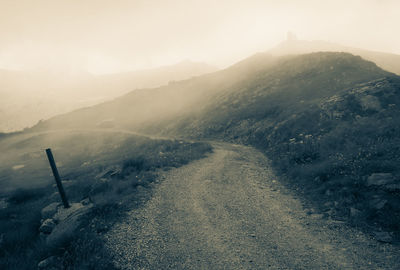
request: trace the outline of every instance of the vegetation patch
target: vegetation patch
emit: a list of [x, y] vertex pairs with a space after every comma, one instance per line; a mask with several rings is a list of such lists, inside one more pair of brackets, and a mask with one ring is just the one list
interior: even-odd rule
[[[50, 169], [46, 163], [44, 150], [42, 158], [44, 167], [39, 167], [47, 177], [47, 183], [39, 185], [41, 187], [29, 188], [30, 183], [3, 194], [6, 203], [0, 210], [0, 269], [36, 269], [40, 261], [43, 268], [68, 269], [112, 269], [111, 260], [103, 246], [101, 236], [112, 226], [114, 222], [123, 218], [125, 211], [142, 204], [151, 196], [151, 189], [159, 171], [181, 166], [204, 156], [213, 149], [206, 143], [191, 143], [179, 140], [155, 140], [144, 137], [125, 134], [105, 134], [94, 132], [81, 133], [73, 132], [59, 137], [57, 134], [44, 138], [34, 136], [22, 142], [16, 139], [15, 143], [22, 145], [20, 151], [28, 154], [43, 143], [52, 145], [54, 155], [57, 163], [62, 165], [59, 169], [69, 202], [81, 202], [93, 204], [82, 225], [64, 245], [56, 249], [46, 246], [46, 236], [38, 231], [43, 221], [41, 213], [42, 209], [54, 202], [61, 202], [53, 181]], [[35, 175], [29, 171], [35, 161], [31, 164], [26, 160], [28, 164], [20, 176], [35, 182]], [[36, 179], [40, 184], [44, 179]]]
[[372, 63], [345, 53], [313, 53], [313, 54], [284, 58], [270, 68], [256, 71], [237, 87], [218, 95], [199, 113], [189, 115], [174, 126], [170, 125], [164, 132], [169, 133], [183, 133], [192, 138], [208, 138], [252, 145], [262, 150], [273, 162], [274, 167], [290, 185], [294, 185], [328, 217], [348, 221], [354, 225], [366, 228], [374, 234], [389, 233], [393, 241], [399, 237], [400, 227], [400, 154], [400, 78], [382, 70]]

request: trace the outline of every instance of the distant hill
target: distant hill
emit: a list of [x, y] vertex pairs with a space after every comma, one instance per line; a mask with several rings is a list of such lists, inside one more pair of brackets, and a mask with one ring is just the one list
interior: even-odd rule
[[279, 56], [291, 54], [306, 54], [314, 52], [345, 52], [350, 53], [354, 55], [358, 55], [365, 59], [376, 63], [381, 68], [394, 73], [400, 75], [400, 55], [396, 54], [382, 52], [370, 51], [368, 50], [350, 47], [324, 41], [311, 41], [299, 40], [292, 38], [281, 43], [276, 47], [269, 51], [272, 55]]
[[0, 132], [19, 130], [34, 125], [41, 119], [45, 119], [83, 107], [90, 106], [111, 99], [138, 88], [149, 88], [164, 85], [171, 81], [181, 80], [216, 71], [216, 68], [203, 63], [186, 61], [173, 65], [147, 70], [96, 76], [84, 71], [76, 71], [72, 73], [65, 70], [48, 70], [20, 71], [0, 70]]
[[[226, 106], [240, 106], [246, 108], [250, 106], [260, 115], [271, 108], [263, 105], [273, 97], [272, 93], [280, 98], [279, 102], [287, 102], [288, 98], [295, 98], [297, 94], [316, 96], [328, 96], [338, 91], [358, 83], [393, 75], [379, 68], [373, 63], [345, 53], [320, 53], [301, 56], [294, 56], [274, 57], [267, 53], [259, 53], [236, 64], [227, 69], [217, 72], [182, 81], [174, 82], [162, 87], [151, 89], [136, 90], [114, 100], [92, 107], [84, 108], [64, 115], [60, 115], [41, 123], [34, 128], [35, 130], [52, 128], [94, 128], [104, 121], [112, 121], [117, 128], [139, 129], [145, 126], [154, 127], [153, 123], [160, 123], [160, 127], [167, 122], [174, 124], [179, 123], [178, 119], [195, 113], [201, 115], [202, 121], [206, 121], [207, 117], [201, 114], [216, 102], [227, 103], [215, 105], [220, 119], [224, 114]], [[248, 95], [248, 89], [258, 90], [260, 95], [256, 100], [262, 108], [243, 102], [247, 100], [233, 100], [240, 92], [244, 96]], [[227, 107], [226, 117], [230, 119], [232, 111]], [[307, 73], [307, 77], [297, 77]]]

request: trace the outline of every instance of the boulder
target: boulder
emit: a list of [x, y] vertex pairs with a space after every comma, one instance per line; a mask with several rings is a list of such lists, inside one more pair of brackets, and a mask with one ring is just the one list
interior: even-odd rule
[[60, 204], [61, 203], [55, 202], [48, 205], [41, 210], [41, 215], [42, 219], [46, 220], [47, 219], [51, 218], [57, 211], [57, 209]]
[[93, 206], [92, 204], [84, 205], [80, 203], [71, 204], [71, 207], [66, 209], [60, 207], [57, 212], [54, 216], [54, 219], [57, 224], [49, 235], [46, 239], [46, 243], [48, 247], [53, 248], [59, 247], [63, 245], [69, 241], [74, 235], [75, 231], [81, 228], [84, 220], [85, 222], [85, 217]]
[[53, 219], [46, 219], [42, 224], [39, 229], [39, 231], [45, 234], [50, 234], [56, 225]]
[[372, 173], [367, 179], [367, 186], [380, 186], [387, 185], [393, 183], [394, 179], [393, 175], [390, 173]]

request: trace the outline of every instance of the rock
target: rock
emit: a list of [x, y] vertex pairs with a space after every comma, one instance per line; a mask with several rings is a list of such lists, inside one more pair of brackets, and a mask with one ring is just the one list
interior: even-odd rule
[[390, 243], [394, 240], [393, 239], [390, 233], [388, 232], [373, 232], [373, 234], [376, 240], [380, 242], [389, 243]]
[[70, 216], [75, 214], [85, 207], [83, 204], [79, 203], [72, 203], [69, 208], [59, 207], [58, 210], [53, 217], [57, 224], [58, 223], [66, 219]]
[[370, 95], [365, 95], [360, 98], [360, 103], [363, 110], [369, 110], [380, 111], [381, 109], [381, 104], [378, 98], [374, 96]]
[[105, 178], [112, 178], [120, 176], [122, 172], [122, 167], [118, 165], [114, 165], [116, 166], [111, 166], [107, 168], [97, 175], [94, 177], [98, 179]]
[[384, 199], [375, 199], [370, 202], [370, 207], [376, 210], [380, 210], [385, 206], [388, 201]]
[[41, 210], [41, 215], [42, 219], [46, 220], [47, 219], [51, 218], [57, 211], [57, 209], [60, 204], [57, 202], [53, 202], [55, 203], [52, 203]]
[[390, 173], [372, 173], [367, 179], [367, 186], [380, 186], [390, 184], [394, 181], [394, 178], [392, 174]]
[[56, 225], [53, 219], [46, 219], [42, 224], [39, 229], [39, 231], [45, 234], [50, 234]]
[[38, 269], [57, 269], [57, 265], [58, 267], [60, 263], [57, 257], [55, 256], [51, 256], [43, 260], [38, 263]]
[[81, 201], [80, 203], [85, 206], [85, 205], [89, 205], [91, 203], [90, 198], [86, 198], [82, 200]]
[[76, 230], [80, 228], [84, 220], [86, 214], [88, 214], [90, 210], [93, 206], [92, 204], [86, 205], [79, 203], [71, 204], [71, 207], [66, 209], [60, 207], [57, 212], [54, 216], [54, 219], [57, 224], [47, 238], [46, 241], [47, 246], [51, 248], [55, 248], [61, 246], [69, 241], [73, 236]]

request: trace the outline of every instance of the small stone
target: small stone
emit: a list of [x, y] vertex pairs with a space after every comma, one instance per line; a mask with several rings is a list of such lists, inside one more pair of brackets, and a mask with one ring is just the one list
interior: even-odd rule
[[41, 210], [41, 214], [42, 218], [43, 219], [45, 220], [51, 218], [57, 211], [57, 207], [58, 209], [59, 203], [57, 202], [53, 202], [55, 203], [52, 203]]
[[39, 229], [39, 231], [45, 234], [50, 234], [56, 225], [54, 221], [52, 220], [54, 219], [46, 219], [42, 224]]
[[91, 202], [89, 198], [84, 198], [86, 199], [83, 199], [80, 203], [83, 205], [89, 205]]

